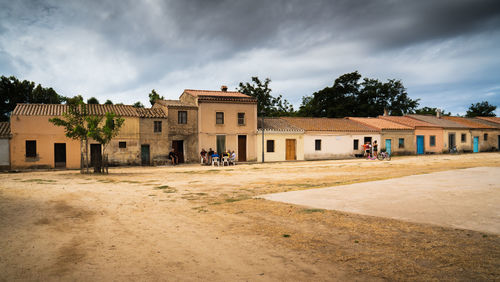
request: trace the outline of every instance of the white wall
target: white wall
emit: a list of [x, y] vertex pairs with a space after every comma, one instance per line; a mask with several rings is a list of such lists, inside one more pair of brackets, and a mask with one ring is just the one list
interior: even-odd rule
[[[364, 137], [371, 137], [373, 141], [377, 140], [377, 143], [380, 144], [380, 134], [375, 134], [371, 133], [351, 135], [352, 134], [333, 133], [327, 134], [323, 133], [319, 134], [315, 133], [306, 133], [304, 139], [304, 157], [306, 160], [325, 159], [335, 159], [352, 157], [356, 154], [361, 154], [364, 141]], [[315, 140], [319, 140], [321, 140], [321, 151], [315, 151]], [[355, 139], [359, 140], [358, 150], [355, 151], [353, 145]]]
[[[265, 141], [264, 142], [265, 150], [264, 154], [265, 162], [282, 161], [286, 161], [286, 139], [296, 139], [296, 160], [304, 160], [304, 133], [286, 133], [282, 132], [276, 133], [265, 132], [264, 137]], [[259, 130], [257, 137], [257, 161], [260, 162], [262, 161], [262, 134]], [[267, 140], [274, 140], [275, 152], [267, 152], [266, 145], [267, 147]]]
[[8, 166], [10, 165], [9, 156], [9, 139], [0, 139], [0, 166]]

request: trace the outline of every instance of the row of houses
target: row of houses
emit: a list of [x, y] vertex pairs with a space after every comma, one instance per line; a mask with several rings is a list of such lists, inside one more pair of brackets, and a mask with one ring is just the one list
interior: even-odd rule
[[[109, 163], [117, 165], [146, 165], [165, 164], [171, 148], [178, 154], [180, 162], [199, 162], [201, 149], [223, 152], [228, 150], [235, 151], [239, 162], [262, 161], [262, 151], [267, 161], [338, 159], [362, 155], [362, 144], [377, 141], [380, 148], [395, 154], [410, 154], [443, 153], [454, 147], [462, 151], [480, 152], [500, 149], [500, 118], [478, 118], [472, 119], [457, 117], [411, 115], [400, 117], [386, 115], [375, 118], [299, 118], [293, 117], [271, 118], [257, 118], [257, 99], [241, 93], [228, 90], [224, 85], [219, 91], [185, 89], [178, 100], [159, 100], [150, 108], [137, 108], [127, 105], [87, 105], [90, 115], [103, 115], [107, 112], [113, 112], [126, 120], [119, 134], [113, 139], [104, 152], [108, 157]], [[66, 138], [64, 129], [49, 122], [49, 118], [60, 117], [67, 109], [67, 105], [41, 104], [18, 104], [11, 115], [10, 122], [0, 123], [0, 168], [24, 169], [29, 168], [81, 168], [81, 141]], [[103, 152], [101, 144], [90, 140], [90, 158], [98, 160]]]
[[[345, 118], [312, 118], [292, 117], [268, 118], [259, 121], [258, 139], [264, 139], [257, 151], [261, 152], [264, 145], [264, 160], [270, 161], [336, 159], [360, 156], [364, 153], [362, 145], [368, 142], [372, 144], [376, 141], [379, 149], [385, 150], [393, 155], [426, 154], [447, 153], [452, 147], [461, 152], [474, 152], [497, 151], [500, 147], [500, 117], [483, 117], [473, 118], [442, 116], [438, 113], [436, 116], [424, 115], [390, 116], [385, 115], [374, 118], [349, 117]], [[258, 155], [258, 160], [262, 161], [262, 156]]]

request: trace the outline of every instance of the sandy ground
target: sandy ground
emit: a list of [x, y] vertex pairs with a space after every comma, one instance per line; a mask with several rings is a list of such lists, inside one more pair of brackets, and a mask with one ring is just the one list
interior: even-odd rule
[[494, 234], [336, 211], [310, 208], [253, 198], [265, 194], [333, 186], [472, 167], [500, 167], [500, 153], [482, 153], [471, 155], [450, 155], [395, 158], [389, 162], [358, 160], [303, 162], [243, 165], [217, 168], [188, 165], [173, 167], [150, 167], [112, 168], [109, 175], [82, 175], [77, 171], [42, 171], [0, 174], [0, 281], [27, 280], [59, 281], [63, 280], [100, 281], [216, 280], [251, 281], [297, 280], [306, 281], [357, 280], [500, 280], [500, 237]]
[[416, 175], [384, 180], [336, 186], [335, 187], [278, 193], [258, 196], [260, 198], [311, 207], [405, 220], [420, 223], [429, 223], [444, 226], [500, 234], [500, 167], [480, 167], [447, 171], [421, 175]]

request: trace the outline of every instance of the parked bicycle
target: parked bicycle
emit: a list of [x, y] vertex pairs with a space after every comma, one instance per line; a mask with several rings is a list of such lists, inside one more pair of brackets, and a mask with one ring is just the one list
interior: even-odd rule
[[459, 153], [456, 147], [457, 146], [453, 146], [453, 147], [449, 149], [449, 153], [452, 154], [458, 154]]
[[378, 160], [385, 160], [390, 161], [391, 159], [391, 157], [389, 153], [384, 151], [385, 152], [380, 152], [377, 156]]

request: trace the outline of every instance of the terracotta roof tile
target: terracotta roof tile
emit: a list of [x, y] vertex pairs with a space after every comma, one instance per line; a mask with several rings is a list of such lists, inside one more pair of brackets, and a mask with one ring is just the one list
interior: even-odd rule
[[397, 123], [387, 120], [379, 118], [369, 118], [353, 117], [349, 117], [350, 120], [365, 124], [366, 125], [376, 128], [380, 130], [411, 130], [414, 128], [412, 127]]
[[158, 100], [154, 103], [167, 107], [184, 107], [197, 108], [195, 105], [183, 103], [182, 101], [178, 100]]
[[495, 129], [496, 127], [477, 122], [472, 119], [468, 118], [451, 116], [443, 116], [442, 118], [446, 119], [447, 120], [453, 121], [466, 126], [470, 128], [481, 129]]
[[474, 121], [480, 123], [488, 125], [493, 127], [497, 129], [500, 129], [500, 123], [496, 123], [491, 121], [488, 119], [477, 118], [473, 118]]
[[10, 123], [8, 122], [0, 122], [0, 138], [9, 138], [11, 133], [10, 130]]
[[196, 97], [204, 96], [208, 96], [229, 97], [237, 97], [248, 98], [252, 98], [252, 97], [242, 93], [235, 91], [221, 91], [203, 90], [185, 89], [184, 92]]
[[500, 117], [475, 117], [479, 119], [488, 121], [500, 124]]
[[[287, 131], [300, 132], [304, 132], [304, 130], [298, 127], [291, 124], [284, 119], [280, 118], [264, 118], [264, 129], [267, 131]], [[258, 117], [258, 129], [262, 129], [262, 119]]]
[[468, 127], [462, 124], [449, 120], [442, 118], [437, 118], [436, 116], [430, 115], [408, 115], [408, 117], [416, 119], [437, 125], [444, 128], [468, 128]]
[[379, 118], [387, 120], [404, 125], [414, 128], [417, 127], [435, 127], [440, 128], [439, 126], [423, 121], [405, 116], [379, 116]]
[[286, 121], [295, 126], [303, 129], [306, 131], [325, 131], [348, 132], [372, 132], [379, 131], [374, 128], [343, 118], [311, 118], [307, 117], [303, 118], [295, 117], [281, 117]]
[[[162, 109], [136, 108], [130, 105], [113, 105], [91, 104], [86, 106], [88, 106], [89, 114], [94, 115], [104, 115], [108, 112], [112, 112], [123, 117], [156, 117], [154, 118], [166, 117], [166, 113]], [[30, 116], [60, 116], [67, 111], [68, 106], [64, 104], [18, 104], [12, 113], [12, 115]]]

